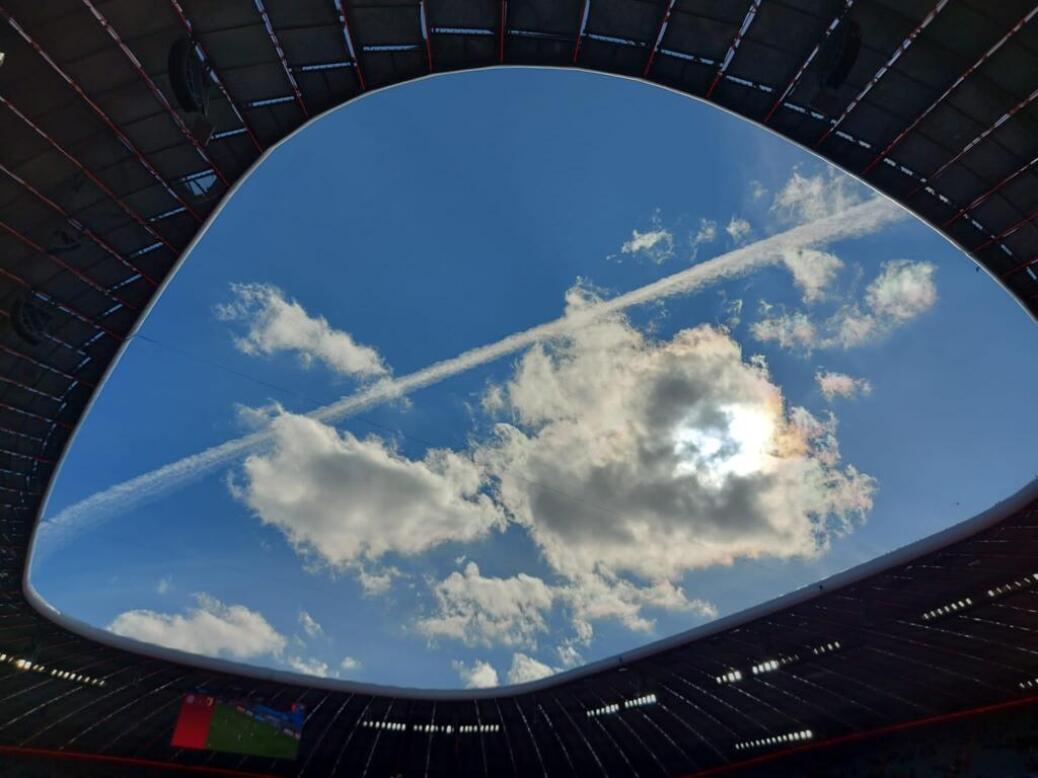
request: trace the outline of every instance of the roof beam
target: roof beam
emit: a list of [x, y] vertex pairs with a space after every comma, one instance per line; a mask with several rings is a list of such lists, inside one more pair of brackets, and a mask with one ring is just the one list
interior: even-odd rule
[[41, 246], [31, 239], [5, 222], [0, 221], [0, 228], [6, 231], [33, 251], [47, 257], [66, 272], [72, 275], [102, 295], [116, 303], [134, 312], [139, 312], [140, 308], [124, 300], [119, 296], [109, 291], [92, 279], [54, 255], [47, 251]]
[[961, 208], [950, 218], [941, 225], [942, 229], [947, 229], [961, 218], [968, 212], [980, 206], [991, 197], [1003, 189], [1019, 177], [1033, 168], [1038, 164], [1038, 155], [1022, 167], [1005, 177], [973, 200], [967, 205]]
[[309, 118], [310, 114], [306, 106], [301, 92], [294, 76], [288, 63], [282, 47], [268, 15], [263, 0], [253, 0], [255, 6], [261, 17], [269, 38], [281, 65], [283, 71], [291, 87], [297, 102], [305, 118]]
[[590, 11], [590, 4], [591, 0], [583, 0], [583, 5], [580, 18], [578, 24], [578, 28], [572, 58], [572, 63], [577, 64], [583, 39], [586, 29]]
[[339, 13], [343, 29], [344, 38], [349, 56], [353, 62], [362, 93], [367, 90], [366, 82], [363, 74], [363, 70], [356, 53], [352, 39], [348, 20], [347, 7], [347, 0], [334, 0], [337, 9]]
[[0, 5], [0, 14], [19, 35], [81, 99], [114, 134], [139, 162], [196, 221], [200, 223], [204, 220], [173, 188], [171, 184], [157, 171], [140, 150], [119, 128], [115, 123], [85, 92], [80, 85], [67, 74], [50, 56], [17, 22], [4, 6]]
[[1011, 235], [1029, 223], [1038, 218], [1038, 210], [1033, 213], [1019, 220], [1007, 228], [997, 235], [991, 237], [983, 243], [970, 251], [977, 252], [989, 247], [992, 243], [1000, 242], [1005, 238]]
[[1038, 96], [1038, 87], [1026, 97], [1004, 113], [987, 128], [962, 147], [960, 151], [940, 166], [936, 171], [925, 178], [922, 183], [906, 195], [906, 200], [913, 196], [926, 185], [930, 184], [950, 167], [961, 159], [970, 151], [1015, 115], [1033, 102]]
[[764, 125], [769, 122], [779, 107], [799, 84], [804, 74], [825, 43], [843, 20], [853, 5], [855, 0], [845, 0], [844, 7], [827, 28], [808, 56], [800, 66], [781, 94], [771, 107], [763, 120]]
[[153, 288], [158, 288], [158, 282], [132, 263], [103, 239], [74, 217], [57, 203], [49, 198], [22, 177], [10, 170], [0, 162], [0, 171], [16, 182], [51, 209], [58, 213], [75, 229], [84, 235], [134, 274], [140, 276], [149, 285]]
[[427, 68], [429, 73], [433, 73], [433, 63], [430, 37], [427, 20], [426, 4], [426, 0], [419, 0], [419, 18], [421, 32], [424, 42], [427, 60]]
[[0, 102], [6, 107], [71, 163], [89, 180], [96, 186], [108, 197], [125, 213], [154, 238], [165, 245], [175, 256], [179, 255], [179, 250], [149, 224], [146, 219], [133, 210], [93, 173], [88, 169], [73, 155], [60, 145], [50, 136], [16, 107], [0, 93]]
[[501, 0], [500, 5], [499, 21], [498, 44], [498, 55], [499, 63], [503, 63], [505, 54], [505, 43], [507, 27], [508, 11], [507, 0]]
[[849, 115], [911, 46], [917, 38], [932, 22], [947, 4], [949, 0], [939, 0], [934, 7], [908, 35], [884, 64], [872, 77], [862, 90], [855, 96], [842, 113], [814, 144], [816, 148], [832, 135]]
[[225, 186], [229, 187], [229, 181], [217, 164], [212, 160], [205, 149], [173, 108], [166, 97], [147, 73], [139, 60], [122, 40], [114, 28], [97, 8], [91, 0], [81, 0], [84, 4], [130, 62], [133, 68], [160, 105], [165, 109], [182, 134], [192, 145], [200, 156], [210, 167]]
[[179, 0], [169, 0], [170, 3], [184, 28], [192, 41], [202, 54], [209, 69], [210, 74], [219, 89], [249, 136], [257, 151], [262, 152], [263, 148], [257, 137], [236, 103], [230, 95], [215, 69], [212, 58], [200, 38], [195, 32], [193, 26], [180, 3]]
[[729, 46], [728, 50], [711, 84], [706, 92], [705, 97], [710, 99], [714, 91], [727, 71], [740, 45], [743, 38], [749, 29], [760, 7], [762, 0], [751, 0], [750, 6], [737, 32]]
[[642, 77], [647, 78], [649, 74], [657, 53], [660, 47], [668, 25], [676, 0], [667, 0], [667, 4], [664, 11], [656, 37], [648, 58], [642, 72]]
[[910, 133], [957, 88], [968, 79], [1028, 22], [1038, 14], [1038, 6], [1035, 6], [1016, 23], [1007, 33], [994, 44], [977, 60], [946, 88], [944, 92], [932, 103], [910, 124], [899, 132], [897, 136], [862, 170], [863, 174], [867, 174], [881, 161], [888, 156], [897, 145]]

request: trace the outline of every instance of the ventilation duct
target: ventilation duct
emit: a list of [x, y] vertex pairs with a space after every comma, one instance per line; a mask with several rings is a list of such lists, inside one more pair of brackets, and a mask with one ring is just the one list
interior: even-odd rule
[[35, 346], [41, 342], [47, 334], [47, 326], [50, 320], [50, 314], [34, 302], [34, 297], [27, 295], [15, 299], [11, 306], [10, 319], [15, 334], [22, 340], [30, 345]]
[[861, 47], [861, 29], [857, 22], [848, 19], [841, 22], [829, 39], [819, 55], [820, 67], [820, 86], [826, 89], [837, 89], [844, 83], [859, 55]]
[[187, 38], [181, 38], [170, 49], [168, 63], [168, 72], [172, 90], [180, 107], [186, 112], [206, 115], [209, 103], [211, 79], [208, 66], [201, 58], [193, 42]]

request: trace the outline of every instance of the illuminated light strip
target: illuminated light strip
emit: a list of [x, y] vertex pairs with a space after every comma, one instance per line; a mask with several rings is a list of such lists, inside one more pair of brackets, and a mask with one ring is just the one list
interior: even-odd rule
[[182, 134], [193, 146], [202, 159], [213, 169], [225, 187], [229, 186], [229, 181], [208, 154], [203, 146], [190, 130], [159, 88], [147, 73], [139, 60], [124, 42], [103, 14], [99, 11], [91, 0], [81, 0], [91, 13], [120, 49], [130, 62], [155, 98], [170, 116]]
[[751, 5], [724, 58], [712, 82], [705, 95], [707, 99], [711, 98], [712, 94], [726, 72], [734, 57], [740, 45], [743, 38], [748, 31], [759, 10], [762, 0], [752, 0]]
[[869, 93], [905, 52], [909, 49], [916, 39], [932, 22], [947, 4], [949, 0], [938, 0], [937, 4], [909, 34], [883, 66], [877, 71], [863, 89], [848, 105], [832, 126], [820, 137], [815, 146], [821, 145], [842, 123], [847, 117]]
[[769, 659], [752, 666], [751, 671], [753, 675], [758, 675], [776, 671], [782, 667], [796, 661], [800, 658], [797, 653], [792, 655], [786, 655], [773, 659]]
[[34, 672], [42, 674], [48, 674], [52, 677], [62, 680], [66, 680], [90, 686], [101, 687], [106, 686], [106, 681], [102, 679], [69, 671], [46, 667], [39, 663], [35, 663], [30, 660], [0, 651], [0, 663], [5, 662], [24, 672]]
[[715, 677], [715, 681], [719, 684], [730, 683], [735, 683], [743, 679], [743, 675], [741, 671], [737, 669], [733, 669], [725, 674]]
[[799, 731], [761, 738], [752, 740], [742, 741], [735, 744], [735, 750], [739, 751], [803, 742], [814, 738], [813, 730], [807, 729]]
[[973, 605], [973, 600], [969, 597], [964, 598], [931, 610], [927, 611], [922, 614], [922, 620], [928, 621], [963, 610]]
[[812, 648], [812, 653], [817, 656], [832, 652], [841, 649], [841, 644], [837, 641], [827, 643]]
[[975, 62], [965, 71], [918, 117], [907, 127], [902, 130], [887, 146], [884, 150], [863, 169], [863, 174], [867, 175], [876, 164], [883, 159], [922, 121], [934, 110], [956, 89], [963, 83], [1028, 22], [1038, 13], [1038, 5], [1023, 17], [998, 41], [994, 44]]
[[767, 124], [777, 110], [800, 82], [802, 77], [825, 43], [843, 20], [853, 5], [854, 0], [845, 0], [844, 8], [832, 21], [817, 44], [802, 64], [781, 95], [775, 102], [763, 120], [763, 124]]
[[625, 700], [623, 703], [623, 707], [627, 709], [655, 704], [657, 703], [657, 699], [655, 693], [651, 693], [633, 699]]
[[595, 718], [608, 715], [614, 715], [620, 712], [621, 708], [620, 704], [613, 703], [596, 708], [586, 710], [586, 714], [588, 718]]
[[253, 0], [255, 6], [261, 17], [271, 43], [278, 57], [285, 75], [291, 86], [300, 108], [305, 118], [309, 118], [310, 114], [304, 102], [303, 97], [295, 78], [288, 63], [279, 39], [274, 29], [262, 0]]
[[[258, 151], [262, 152], [263, 148], [249, 124], [228, 92], [222, 81], [218, 76], [212, 64], [212, 59], [201, 40], [195, 35], [192, 25], [180, 3], [179, 0], [168, 0], [176, 13], [191, 39], [201, 54], [204, 60], [209, 66], [209, 73], [234, 113], [242, 125], [242, 130], [247, 133]], [[221, 132], [217, 134], [227, 136]]]
[[364, 720], [360, 724], [366, 728], [388, 731], [406, 731], [407, 725], [402, 722]]
[[641, 696], [624, 700], [619, 703], [611, 703], [599, 707], [585, 710], [588, 718], [595, 718], [603, 716], [619, 714], [621, 710], [625, 710], [652, 705], [657, 703], [657, 696], [653, 693], [649, 693]]
[[987, 596], [992, 599], [1026, 588], [1033, 586], [1038, 579], [1038, 573], [1033, 574], [987, 590]]

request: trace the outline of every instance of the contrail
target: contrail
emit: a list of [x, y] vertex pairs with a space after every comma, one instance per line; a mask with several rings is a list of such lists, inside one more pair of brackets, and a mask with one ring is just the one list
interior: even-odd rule
[[[819, 245], [866, 234], [904, 216], [904, 212], [884, 199], [877, 197], [827, 217], [796, 227], [726, 253], [619, 296], [579, 308], [559, 318], [433, 364], [405, 376], [383, 380], [363, 390], [310, 412], [307, 416], [326, 423], [332, 423], [544, 341], [558, 338], [596, 319], [642, 304], [696, 291], [721, 280], [730, 279], [781, 261], [783, 251]], [[37, 556], [46, 553], [77, 532], [96, 525], [115, 514], [150, 501], [178, 487], [207, 474], [239, 458], [272, 439], [272, 432], [267, 429], [228, 441], [103, 490], [68, 507], [40, 525], [36, 546]]]

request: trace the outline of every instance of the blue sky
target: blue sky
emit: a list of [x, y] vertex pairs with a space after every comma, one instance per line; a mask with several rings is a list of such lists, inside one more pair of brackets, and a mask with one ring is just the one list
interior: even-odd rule
[[747, 607], [969, 517], [1032, 479], [1029, 457], [1038, 422], [1021, 412], [1038, 384], [1038, 368], [1018, 356], [1031, 346], [1031, 321], [1004, 291], [941, 237], [810, 155], [741, 120], [667, 91], [584, 73], [507, 69], [441, 77], [375, 94], [322, 118], [276, 150], [224, 208], [139, 330], [81, 428], [50, 497], [30, 580], [45, 599], [76, 618], [127, 636], [261, 665], [403, 686], [452, 687], [516, 683], [601, 658]]

